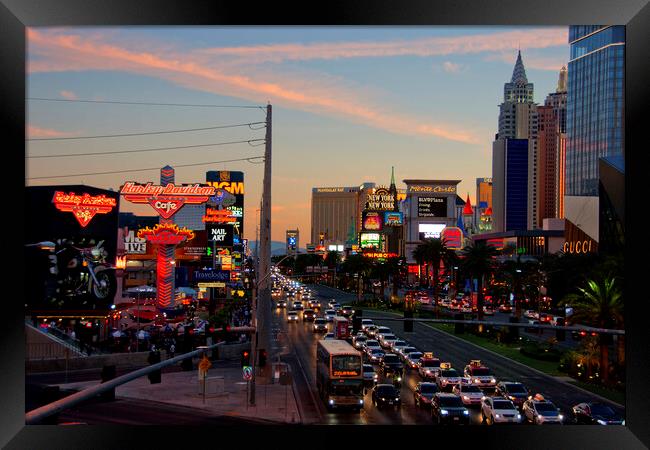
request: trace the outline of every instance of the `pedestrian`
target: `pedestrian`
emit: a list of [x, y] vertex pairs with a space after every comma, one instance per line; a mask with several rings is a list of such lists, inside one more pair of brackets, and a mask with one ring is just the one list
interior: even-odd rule
[[171, 343], [170, 347], [169, 345], [169, 350], [170, 358], [173, 358], [175, 353], [175, 347], [174, 343]]
[[76, 339], [76, 334], [74, 330], [72, 330], [70, 334], [71, 339]]

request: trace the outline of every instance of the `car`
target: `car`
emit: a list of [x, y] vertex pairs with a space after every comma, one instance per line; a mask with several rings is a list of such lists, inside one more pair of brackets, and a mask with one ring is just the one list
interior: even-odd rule
[[379, 339], [384, 334], [392, 334], [392, 332], [390, 328], [383, 326], [379, 326], [374, 334], [374, 338]]
[[372, 386], [378, 382], [378, 375], [374, 368], [371, 364], [363, 364], [362, 370], [363, 374], [364, 386]]
[[547, 400], [539, 393], [525, 401], [522, 407], [522, 411], [526, 420], [538, 425], [547, 424], [562, 424], [564, 420], [564, 416], [558, 408], [551, 402]]
[[373, 321], [370, 319], [362, 319], [361, 322], [361, 329], [365, 332], [367, 328], [368, 327], [372, 325], [373, 325]]
[[342, 309], [341, 305], [339, 303], [335, 303], [330, 307], [336, 311], [337, 315], [341, 315]]
[[367, 339], [364, 344], [364, 350], [373, 349], [377, 349], [382, 350], [382, 349], [378, 341], [373, 339]]
[[286, 308], [287, 304], [287, 301], [282, 299], [277, 301], [277, 308]]
[[450, 363], [440, 363], [440, 369], [437, 374], [435, 378], [439, 388], [441, 391], [450, 390], [452, 389], [454, 385], [461, 383], [461, 376], [455, 369], [451, 367]]
[[385, 376], [396, 372], [400, 374], [403, 372], [403, 365], [399, 358], [396, 354], [392, 353], [387, 353], [379, 360], [379, 366]]
[[376, 331], [377, 331], [379, 327], [378, 326], [373, 324], [374, 325], [370, 325], [365, 328], [364, 331], [370, 339], [371, 338], [375, 338], [376, 336]]
[[411, 369], [418, 369], [418, 365], [419, 361], [423, 354], [421, 352], [415, 351], [417, 352], [411, 352], [405, 355], [404, 362], [406, 368]]
[[498, 307], [498, 311], [502, 313], [511, 313], [512, 311], [512, 306], [507, 304], [503, 304]]
[[409, 344], [405, 341], [401, 339], [398, 339], [390, 343], [390, 349], [391, 351], [399, 356], [400, 354], [400, 349], [404, 348], [409, 346]]
[[329, 332], [324, 335], [323, 339], [328, 340], [335, 340], [336, 338], [335, 334], [331, 332]]
[[404, 347], [400, 347], [396, 348], [394, 352], [400, 356], [400, 358], [404, 363], [406, 359], [406, 355], [408, 355], [408, 353], [417, 352], [418, 350], [417, 348], [410, 345], [408, 345]]
[[539, 313], [538, 313], [533, 310], [527, 310], [523, 312], [524, 317], [525, 317], [529, 319], [539, 319]]
[[341, 314], [345, 317], [349, 317], [353, 315], [354, 314], [354, 310], [352, 306], [346, 305], [341, 308]]
[[469, 364], [464, 369], [464, 376], [470, 379], [472, 383], [484, 388], [495, 388], [497, 380], [492, 374], [489, 368], [482, 364], [480, 360], [471, 360]]
[[334, 310], [330, 309], [326, 310], [325, 311], [324, 316], [327, 322], [333, 322], [334, 317], [336, 316], [336, 312]]
[[289, 311], [287, 314], [287, 322], [298, 322], [298, 313], [295, 311]]
[[377, 384], [372, 390], [371, 398], [373, 405], [379, 409], [386, 407], [394, 407], [397, 411], [401, 404], [400, 391], [391, 384]]
[[494, 314], [494, 309], [490, 307], [484, 306], [483, 308], [483, 312], [485, 316], [493, 316]]
[[292, 305], [292, 308], [295, 310], [303, 310], [304, 308], [302, 302], [298, 301], [294, 301]]
[[439, 392], [433, 395], [431, 403], [431, 415], [433, 420], [439, 424], [447, 423], [460, 424], [469, 424], [469, 411], [463, 404], [461, 398], [456, 395], [449, 393], [443, 393]]
[[482, 422], [491, 425], [502, 423], [522, 423], [522, 416], [517, 408], [512, 401], [502, 397], [486, 397], [481, 400], [481, 412]]
[[316, 315], [315, 311], [312, 309], [305, 309], [303, 312], [303, 321], [312, 321], [315, 319]]
[[586, 402], [575, 405], [571, 408], [577, 424], [588, 424], [611, 425], [625, 425], [625, 420], [606, 404], [597, 402]]
[[320, 310], [321, 308], [321, 303], [318, 301], [314, 299], [313, 299], [309, 301], [308, 304], [310, 308], [316, 310]]
[[367, 351], [368, 360], [372, 363], [379, 363], [382, 357], [383, 358], [385, 354], [383, 350], [375, 348], [369, 348]]
[[475, 385], [463, 383], [462, 382], [457, 385], [453, 387], [452, 392], [460, 397], [464, 405], [480, 405], [482, 399], [485, 395], [483, 391], [479, 387]]
[[418, 362], [418, 372], [420, 376], [424, 379], [435, 379], [436, 376], [440, 369], [440, 359], [433, 356], [433, 353], [429, 352], [425, 352]]
[[431, 304], [431, 300], [429, 296], [427, 295], [419, 295], [415, 298], [422, 304], [428, 305]]
[[439, 392], [438, 388], [436, 384], [431, 382], [418, 382], [414, 390], [414, 402], [417, 407], [431, 407], [431, 402], [435, 394]]
[[381, 346], [386, 349], [390, 349], [391, 345], [391, 343], [396, 341], [398, 338], [393, 334], [385, 333], [387, 334], [382, 334], [378, 339]]
[[521, 383], [517, 382], [506, 381], [502, 381], [497, 384], [495, 391], [495, 394], [506, 398], [513, 402], [517, 407], [521, 408], [523, 404], [531, 394], [529, 390]]
[[318, 317], [314, 319], [313, 327], [313, 331], [316, 332], [327, 332], [328, 328], [327, 323], [325, 319], [321, 317]]
[[362, 350], [364, 346], [365, 342], [369, 339], [364, 335], [360, 336], [357, 336], [353, 337], [352, 342], [353, 346], [358, 350]]

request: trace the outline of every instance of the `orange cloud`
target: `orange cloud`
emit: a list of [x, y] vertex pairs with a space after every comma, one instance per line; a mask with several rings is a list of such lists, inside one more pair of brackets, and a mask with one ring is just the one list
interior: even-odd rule
[[[241, 98], [260, 104], [267, 100], [283, 106], [338, 117], [344, 117], [354, 122], [398, 134], [429, 136], [470, 144], [478, 144], [482, 141], [475, 132], [442, 122], [434, 123], [424, 123], [421, 117], [412, 117], [383, 109], [379, 105], [370, 104], [351, 88], [343, 88], [330, 81], [322, 87], [316, 79], [307, 82], [299, 80], [293, 84], [290, 78], [283, 83], [257, 80], [247, 76], [228, 74], [187, 53], [177, 57], [170, 52], [159, 54], [131, 50], [102, 42], [100, 37], [85, 39], [78, 35], [45, 32], [27, 28], [29, 51], [38, 58], [29, 58], [28, 67], [29, 73], [49, 71], [117, 70], [159, 77], [188, 88]], [[289, 86], [302, 86], [302, 91]]]
[[211, 48], [201, 50], [203, 53], [257, 62], [281, 62], [285, 60], [337, 59], [346, 58], [400, 56], [441, 56], [453, 54], [463, 54], [506, 51], [511, 51], [517, 48], [526, 49], [537, 49], [567, 45], [568, 32], [567, 28], [548, 27], [461, 36], [451, 37], [438, 37], [378, 42], [348, 42], [297, 44], [277, 44], [250, 46]]
[[73, 132], [66, 132], [52, 129], [44, 128], [39, 127], [31, 125], [27, 125], [26, 129], [27, 139], [36, 138], [47, 138], [66, 137], [70, 137], [75, 135], [79, 133]]
[[73, 92], [64, 90], [59, 93], [61, 97], [68, 99], [73, 99], [73, 100], [78, 98], [76, 94]]

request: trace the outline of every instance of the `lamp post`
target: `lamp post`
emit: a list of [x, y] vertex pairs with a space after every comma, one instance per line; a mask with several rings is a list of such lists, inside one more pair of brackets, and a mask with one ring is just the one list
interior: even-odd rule
[[[258, 295], [258, 286], [273, 272], [271, 270], [258, 280], [255, 280], [253, 284], [252, 303], [252, 307], [251, 316], [253, 321], [252, 325], [255, 331], [252, 335], [251, 344], [251, 350], [252, 356], [251, 360], [252, 370], [252, 375], [250, 383], [250, 405], [255, 406], [255, 391], [256, 373], [257, 345], [259, 328], [258, 327], [258, 313], [257, 309]], [[288, 254], [276, 263], [276, 267], [285, 259], [289, 257]], [[265, 327], [269, 327], [266, 321], [269, 318], [264, 317], [263, 323]]]

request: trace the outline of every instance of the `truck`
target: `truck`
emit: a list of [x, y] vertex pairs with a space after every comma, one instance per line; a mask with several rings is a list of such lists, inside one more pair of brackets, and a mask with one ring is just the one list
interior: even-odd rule
[[341, 316], [335, 316], [333, 322], [333, 331], [336, 339], [344, 339], [342, 340], [348, 339], [350, 335], [349, 330], [350, 321], [346, 318]]

